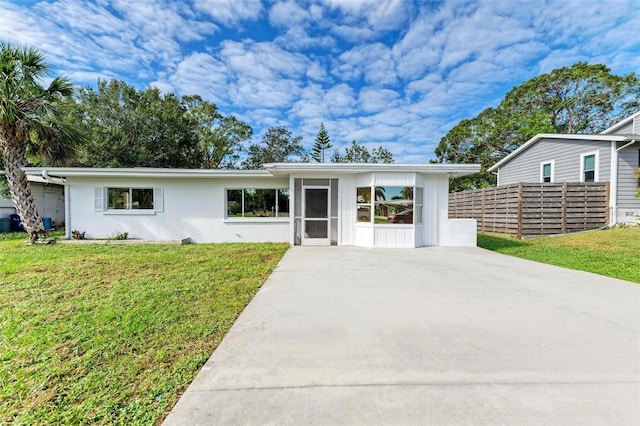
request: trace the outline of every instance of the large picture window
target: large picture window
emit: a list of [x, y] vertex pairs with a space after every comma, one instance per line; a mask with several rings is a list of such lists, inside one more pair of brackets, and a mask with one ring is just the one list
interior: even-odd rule
[[[377, 186], [375, 187], [361, 187], [357, 188], [357, 221], [380, 224], [408, 224], [419, 223], [420, 219], [414, 222], [414, 187]], [[422, 206], [420, 206], [418, 218], [421, 218], [421, 210]]]
[[153, 188], [118, 188], [107, 188], [107, 197], [108, 203], [107, 205], [109, 210], [154, 210], [154, 192]]
[[228, 218], [266, 218], [289, 217], [290, 208], [289, 203], [290, 197], [290, 193], [289, 189], [260, 189], [247, 188], [243, 189], [228, 189], [226, 204]]

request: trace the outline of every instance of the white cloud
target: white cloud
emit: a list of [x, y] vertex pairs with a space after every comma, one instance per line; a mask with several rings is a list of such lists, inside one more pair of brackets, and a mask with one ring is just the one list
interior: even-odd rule
[[397, 106], [401, 101], [398, 92], [387, 89], [378, 89], [370, 87], [365, 87], [360, 92], [358, 98], [358, 105], [360, 110], [369, 113], [374, 113], [393, 108]]
[[258, 0], [195, 0], [194, 4], [197, 9], [206, 13], [212, 17], [215, 21], [228, 26], [247, 20], [253, 21], [259, 18], [263, 11], [262, 3]]
[[348, 25], [336, 25], [331, 28], [331, 32], [335, 34], [352, 43], [358, 43], [368, 41], [375, 39], [378, 35], [376, 32], [369, 28], [363, 27], [359, 27]]
[[356, 20], [364, 20], [368, 26], [375, 30], [392, 30], [401, 28], [406, 22], [412, 13], [413, 3], [403, 0], [324, 0], [323, 3], [335, 10], [339, 10], [348, 17], [352, 18], [346, 22], [352, 23]]
[[170, 87], [182, 95], [188, 95], [199, 94], [204, 98], [219, 103], [224, 100], [228, 100], [228, 86], [227, 69], [223, 63], [210, 55], [205, 53], [195, 53], [182, 60], [178, 65], [176, 70], [166, 82], [155, 82], [156, 87], [165, 88]]
[[392, 84], [397, 83], [395, 67], [395, 61], [389, 48], [381, 43], [373, 43], [375, 44], [361, 45], [341, 54], [338, 58], [339, 62], [333, 72], [348, 80], [355, 80], [363, 77], [367, 83], [381, 85]]
[[294, 26], [298, 26], [307, 23], [311, 18], [311, 12], [305, 9], [292, 0], [276, 2], [269, 11], [269, 22], [275, 27], [286, 28]]

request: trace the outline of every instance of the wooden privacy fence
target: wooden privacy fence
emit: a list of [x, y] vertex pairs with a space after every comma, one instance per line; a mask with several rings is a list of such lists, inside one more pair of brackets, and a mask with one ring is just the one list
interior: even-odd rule
[[568, 233], [599, 228], [609, 223], [609, 182], [583, 183], [520, 183], [496, 187], [449, 194], [449, 218], [472, 218], [477, 220], [478, 231], [494, 232], [514, 234], [519, 238], [524, 236]]

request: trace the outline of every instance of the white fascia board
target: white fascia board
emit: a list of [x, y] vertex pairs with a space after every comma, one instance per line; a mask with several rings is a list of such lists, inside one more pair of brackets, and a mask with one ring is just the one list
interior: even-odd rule
[[608, 134], [614, 131], [618, 128], [623, 126], [627, 124], [631, 121], [636, 117], [640, 116], [640, 111], [637, 112], [621, 120], [605, 130], [599, 133], [602, 134]]
[[293, 174], [300, 175], [309, 174], [328, 173], [337, 175], [342, 174], [350, 174], [374, 172], [409, 172], [427, 174], [448, 174], [457, 176], [461, 176], [476, 173], [480, 171], [480, 165], [476, 164], [397, 164], [393, 163], [389, 164], [353, 163], [270, 163], [264, 165], [264, 168], [273, 175], [286, 175]]
[[587, 134], [538, 134], [526, 142], [487, 170], [490, 172], [496, 171], [501, 166], [520, 154], [537, 142], [542, 139], [555, 139], [576, 140], [599, 141], [625, 141], [629, 137], [622, 135]]
[[269, 177], [272, 175], [265, 170], [245, 170], [179, 169], [142, 168], [45, 168], [25, 167], [24, 169], [27, 175], [41, 175], [44, 170], [51, 176], [72, 177], [134, 177], [157, 178], [215, 178], [238, 177]]

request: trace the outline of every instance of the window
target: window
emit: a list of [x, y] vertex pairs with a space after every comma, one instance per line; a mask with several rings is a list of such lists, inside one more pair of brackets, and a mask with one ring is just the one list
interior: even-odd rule
[[372, 209], [371, 202], [371, 187], [358, 187], [357, 190], [357, 222], [371, 222], [372, 218], [371, 213]]
[[[376, 187], [360, 187], [356, 189], [357, 205], [357, 221], [380, 224], [414, 224], [414, 187], [386, 187], [378, 186]], [[421, 217], [421, 205], [419, 213]], [[420, 217], [417, 223], [421, 221]]]
[[541, 163], [541, 182], [547, 183], [549, 182], [553, 182], [553, 162], [548, 162], [546, 163]]
[[107, 202], [108, 210], [154, 210], [154, 192], [153, 188], [107, 188]]
[[581, 155], [581, 182], [595, 182], [597, 179], [597, 153], [590, 153]]
[[290, 193], [289, 189], [258, 189], [249, 188], [245, 189], [227, 189], [227, 218], [266, 218], [289, 217], [290, 205], [289, 207]]

